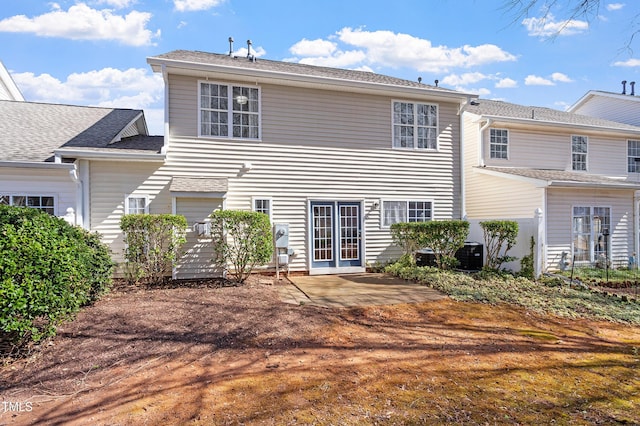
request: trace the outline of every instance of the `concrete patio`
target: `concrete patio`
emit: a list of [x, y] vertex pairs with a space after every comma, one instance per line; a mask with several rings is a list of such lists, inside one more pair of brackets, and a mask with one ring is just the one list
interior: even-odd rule
[[286, 284], [286, 277], [277, 287], [283, 302], [296, 304], [306, 304], [327, 307], [346, 307], [411, 303], [439, 300], [448, 297], [433, 289], [386, 274], [380, 273], [361, 273], [355, 274], [304, 276], [291, 276], [287, 279], [291, 282]]

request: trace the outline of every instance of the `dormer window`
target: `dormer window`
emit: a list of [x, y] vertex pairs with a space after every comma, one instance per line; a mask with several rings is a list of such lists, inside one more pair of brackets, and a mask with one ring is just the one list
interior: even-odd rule
[[199, 136], [238, 139], [260, 139], [260, 93], [258, 88], [206, 82], [200, 81], [199, 86]]

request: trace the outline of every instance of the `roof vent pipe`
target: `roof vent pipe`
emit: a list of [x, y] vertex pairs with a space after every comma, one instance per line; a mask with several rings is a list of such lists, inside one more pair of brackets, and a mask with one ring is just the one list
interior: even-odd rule
[[624, 79], [621, 83], [623, 87], [622, 93], [623, 95], [626, 94], [626, 85], [627, 81], [625, 80]]
[[635, 81], [632, 81], [631, 83], [630, 81], [631, 91], [630, 95], [633, 96], [635, 95], [634, 89], [635, 83]]
[[249, 40], [247, 40], [247, 58], [250, 59], [252, 58], [251, 51], [252, 42], [249, 38]]
[[439, 81], [437, 78], [434, 82], [436, 87], [438, 87]]
[[233, 44], [234, 40], [233, 37], [229, 37], [228, 39], [229, 45], [229, 56], [232, 56], [233, 54]]

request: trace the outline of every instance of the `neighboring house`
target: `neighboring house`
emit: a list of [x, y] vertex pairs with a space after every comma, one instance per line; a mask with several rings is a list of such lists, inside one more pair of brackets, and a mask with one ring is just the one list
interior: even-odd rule
[[0, 100], [24, 101], [25, 99], [6, 68], [0, 60]]
[[633, 125], [640, 126], [640, 97], [636, 96], [634, 87], [632, 85], [628, 94], [625, 86], [622, 93], [616, 93], [592, 90], [587, 93], [568, 109], [568, 112], [590, 116]]
[[[152, 158], [161, 163], [164, 157], [158, 153], [163, 143], [162, 137], [148, 137], [143, 111], [137, 110], [89, 107], [0, 100], [0, 204], [27, 206], [40, 209], [50, 214], [63, 217], [71, 223], [99, 231], [100, 225], [93, 222], [89, 216], [91, 197], [98, 198], [90, 178], [94, 166], [91, 161], [97, 160], [98, 168], [106, 162], [113, 167], [128, 169], [136, 169], [140, 166], [131, 162]], [[123, 188], [121, 208], [125, 200]], [[117, 206], [112, 206], [117, 216]]]
[[640, 127], [612, 121], [544, 108], [525, 106], [480, 99], [467, 107], [464, 113], [464, 152], [465, 213], [470, 220], [510, 219], [533, 222], [538, 272], [559, 269], [563, 260], [575, 260], [575, 264], [591, 265], [599, 259], [608, 259], [616, 266], [626, 266], [628, 257], [638, 249], [638, 199], [635, 192], [640, 189]]
[[[218, 208], [261, 211], [269, 215], [272, 223], [288, 225], [285, 253], [289, 253], [289, 269], [314, 274], [364, 271], [367, 265], [399, 257], [399, 249], [393, 245], [389, 227], [393, 222], [460, 218], [462, 195], [460, 163], [461, 110], [471, 97], [464, 93], [373, 73], [192, 51], [176, 51], [148, 58], [153, 71], [163, 74], [165, 85], [165, 162], [132, 169], [110, 162], [91, 162], [92, 180], [91, 227], [112, 236], [113, 248], [119, 248], [116, 225], [124, 192], [135, 195], [127, 199], [141, 211], [172, 212], [187, 216], [190, 227], [186, 252], [174, 274], [178, 278], [190, 278], [214, 274], [206, 229], [208, 215]], [[131, 186], [117, 191], [111, 182], [123, 181]]]

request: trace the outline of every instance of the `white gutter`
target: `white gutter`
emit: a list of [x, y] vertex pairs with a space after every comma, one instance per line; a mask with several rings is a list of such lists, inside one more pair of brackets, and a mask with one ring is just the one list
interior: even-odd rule
[[0, 167], [10, 167], [23, 168], [46, 169], [63, 169], [74, 170], [75, 167], [73, 163], [63, 163], [41, 162], [35, 162], [13, 161], [0, 161]]
[[483, 136], [484, 132], [493, 122], [491, 118], [488, 118], [485, 124], [480, 127], [479, 130], [479, 139], [480, 143], [479, 154], [479, 159], [478, 163], [481, 167], [485, 166], [484, 153], [484, 138]]
[[[482, 117], [488, 120], [491, 120], [495, 123], [499, 122], [502, 123], [515, 123], [540, 126], [541, 125], [572, 129], [575, 130], [576, 128], [585, 129], [610, 133], [619, 133], [627, 135], [631, 134], [634, 135], [640, 135], [640, 128], [637, 130], [605, 126], [592, 125], [575, 123], [570, 123], [554, 121], [507, 117], [499, 116], [492, 116], [482, 115]], [[636, 127], [634, 126], [628, 125], [631, 127]]]

